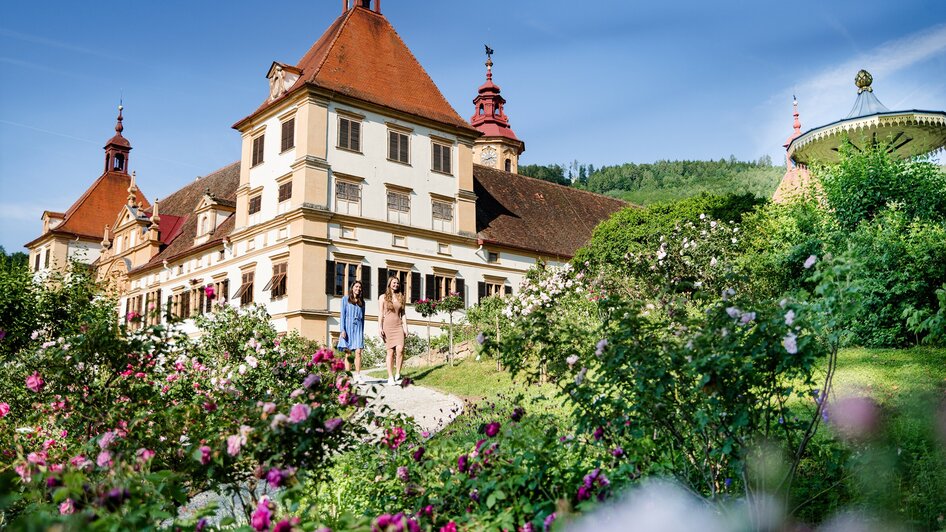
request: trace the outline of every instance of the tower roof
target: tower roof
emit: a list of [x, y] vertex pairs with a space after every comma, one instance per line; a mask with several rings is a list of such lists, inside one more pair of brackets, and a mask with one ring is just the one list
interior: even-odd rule
[[263, 110], [305, 86], [313, 86], [353, 98], [421, 117], [464, 130], [475, 136], [475, 131], [455, 111], [385, 17], [367, 8], [359, 6], [349, 9], [337, 19], [299, 61], [295, 67], [301, 74], [282, 96], [265, 102], [252, 114], [236, 123], [235, 129]]
[[[487, 46], [486, 81], [478, 88], [478, 94], [474, 100], [474, 114], [470, 119], [470, 124], [487, 137], [502, 137], [521, 143], [511, 128], [508, 117], [504, 111], [505, 100], [502, 96], [500, 87], [492, 81], [492, 63], [491, 56], [494, 51]], [[520, 152], [525, 150], [523, 144]]]
[[108, 140], [105, 147], [114, 146], [118, 146], [131, 149], [131, 143], [122, 135], [123, 127], [123, 115], [122, 117], [123, 106], [119, 104], [119, 112], [116, 124], [114, 129], [115, 129], [116, 134]]

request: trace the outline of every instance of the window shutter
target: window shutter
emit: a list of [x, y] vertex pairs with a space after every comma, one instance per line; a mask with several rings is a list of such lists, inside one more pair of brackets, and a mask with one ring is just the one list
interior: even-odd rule
[[504, 289], [505, 295], [512, 295], [513, 293], [513, 288], [510, 286], [505, 286]]
[[438, 144], [433, 144], [432, 157], [432, 168], [435, 170], [440, 171], [441, 149], [443, 148]]
[[326, 263], [326, 268], [325, 279], [326, 283], [325, 290], [327, 295], [334, 296], [335, 282], [334, 283], [335, 269], [335, 261], [327, 260]]
[[410, 302], [413, 303], [421, 299], [422, 289], [422, 280], [420, 272], [410, 272], [411, 280], [411, 285]]
[[486, 283], [482, 281], [481, 281], [479, 282], [478, 283], [478, 303], [482, 301], [486, 296]]
[[360, 148], [360, 122], [356, 122], [352, 121], [351, 124], [351, 143], [350, 149], [357, 151], [361, 151]]
[[447, 173], [451, 173], [451, 148], [447, 147], [443, 147], [442, 152], [443, 160], [442, 164], [443, 172]]
[[435, 279], [433, 274], [427, 274], [425, 277], [425, 295], [426, 299], [431, 300], [436, 299], [436, 286]]
[[387, 269], [379, 267], [377, 274], [377, 292], [379, 300], [383, 298], [386, 290], [387, 274]]
[[339, 119], [339, 139], [338, 146], [345, 148], [350, 148], [349, 137], [349, 127], [350, 121], [343, 119]]
[[162, 320], [161, 314], [162, 306], [162, 290], [158, 289], [156, 293], [155, 306], [155, 324], [160, 324]]
[[371, 299], [371, 267], [366, 265], [361, 265], [361, 271], [360, 280], [362, 284], [362, 297], [366, 300]]
[[224, 279], [222, 283], [221, 296], [223, 303], [227, 302], [229, 298], [229, 279]]
[[388, 158], [394, 160], [398, 160], [398, 134], [392, 131], [389, 131], [389, 151]]
[[399, 135], [400, 141], [400, 154], [400, 161], [405, 163], [409, 163], [408, 136], [404, 135]]
[[455, 281], [455, 287], [458, 294], [465, 307], [466, 306], [465, 285], [464, 279], [457, 278]]

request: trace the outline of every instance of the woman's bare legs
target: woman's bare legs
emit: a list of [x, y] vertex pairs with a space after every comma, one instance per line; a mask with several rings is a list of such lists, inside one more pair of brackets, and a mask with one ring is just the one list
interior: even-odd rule
[[400, 378], [401, 369], [403, 362], [403, 345], [399, 345], [395, 347], [396, 353], [396, 367], [397, 369], [396, 374], [396, 378]]
[[393, 381], [394, 379], [393, 367], [395, 351], [395, 348], [388, 348], [386, 355], [386, 362], [389, 381]]
[[361, 363], [362, 349], [358, 348], [360, 349], [355, 349], [354, 354], [354, 365], [356, 373], [360, 375], [361, 371]]

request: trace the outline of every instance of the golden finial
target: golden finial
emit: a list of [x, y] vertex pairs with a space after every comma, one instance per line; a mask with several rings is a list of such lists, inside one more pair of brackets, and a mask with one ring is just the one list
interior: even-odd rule
[[873, 79], [870, 73], [862, 68], [856, 75], [855, 80], [855, 84], [858, 89], [858, 94], [859, 94], [865, 91], [872, 92], [872, 88], [871, 86]]

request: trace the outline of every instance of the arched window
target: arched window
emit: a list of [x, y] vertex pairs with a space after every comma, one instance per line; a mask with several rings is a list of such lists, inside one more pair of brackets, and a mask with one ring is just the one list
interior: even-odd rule
[[116, 154], [113, 160], [113, 169], [116, 171], [122, 171], [124, 167], [124, 156], [121, 154]]
[[201, 234], [207, 234], [208, 232], [208, 223], [209, 217], [205, 215], [202, 219], [201, 226]]
[[481, 104], [480, 103], [478, 114], [480, 115], [484, 115], [485, 113], [484, 106]]
[[505, 159], [504, 167], [506, 172], [511, 172], [511, 159], [507, 158], [508, 159]]

